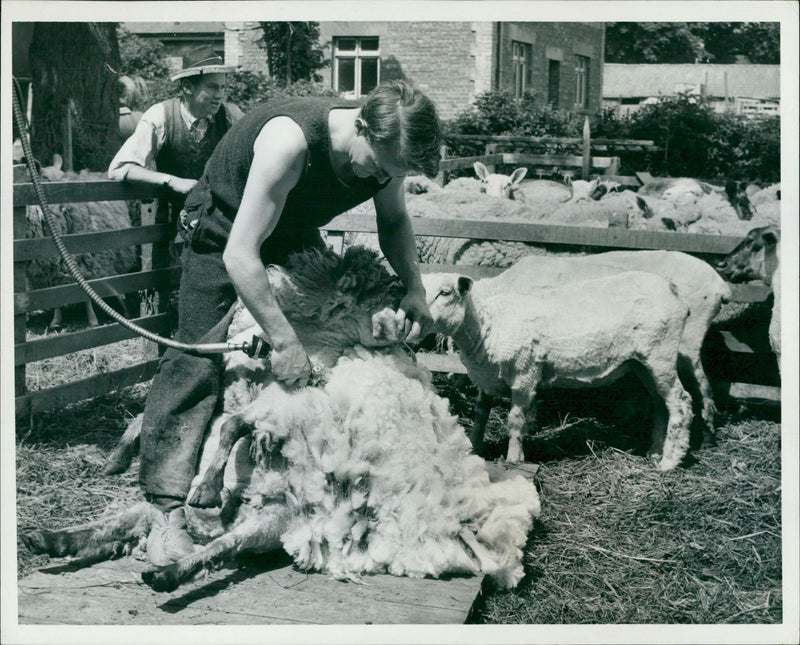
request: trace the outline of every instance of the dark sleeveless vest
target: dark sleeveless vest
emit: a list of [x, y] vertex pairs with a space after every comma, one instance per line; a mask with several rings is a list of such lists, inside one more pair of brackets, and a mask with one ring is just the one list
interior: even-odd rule
[[[165, 119], [165, 142], [155, 158], [156, 167], [158, 171], [178, 177], [192, 179], [199, 179], [211, 154], [229, 128], [224, 102], [211, 120], [202, 139], [198, 142], [188, 129], [180, 112], [180, 98], [175, 98], [164, 101]], [[185, 197], [173, 194], [168, 200], [159, 199], [159, 222], [169, 221], [174, 224], [178, 218], [178, 214], [184, 204]]]
[[278, 116], [288, 116], [301, 127], [308, 146], [307, 164], [298, 183], [289, 193], [277, 227], [265, 244], [288, 242], [296, 235], [304, 235], [331, 221], [334, 217], [371, 198], [384, 186], [373, 177], [355, 180], [347, 187], [336, 177], [330, 161], [329, 113], [331, 109], [360, 107], [358, 103], [330, 97], [294, 97], [269, 102], [256, 107], [235, 124], [215, 149], [197, 186], [190, 194], [185, 209], [189, 212], [196, 212], [200, 217], [197, 231], [192, 243], [193, 247], [200, 245], [204, 250], [223, 249], [232, 223], [238, 210], [254, 155], [253, 146], [258, 135], [269, 120]]

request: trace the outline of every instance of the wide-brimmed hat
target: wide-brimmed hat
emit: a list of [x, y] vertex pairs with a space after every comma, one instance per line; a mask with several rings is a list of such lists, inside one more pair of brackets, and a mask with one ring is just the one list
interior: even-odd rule
[[212, 46], [202, 46], [186, 51], [183, 56], [183, 69], [171, 75], [172, 81], [191, 76], [206, 74], [221, 73], [230, 73], [234, 68], [230, 66], [225, 66], [223, 58], [213, 50]]

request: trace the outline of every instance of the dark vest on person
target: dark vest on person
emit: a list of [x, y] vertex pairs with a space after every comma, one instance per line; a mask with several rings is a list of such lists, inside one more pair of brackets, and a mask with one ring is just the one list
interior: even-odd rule
[[[165, 119], [165, 141], [155, 158], [156, 168], [160, 172], [183, 178], [200, 179], [207, 161], [229, 128], [227, 113], [224, 102], [211, 120], [202, 139], [198, 142], [187, 126], [180, 112], [180, 98], [175, 98], [164, 101]], [[179, 195], [173, 195], [166, 205], [160, 205], [166, 200], [160, 200], [159, 211], [171, 205], [170, 222], [177, 221], [177, 214], [183, 206], [185, 198]]]
[[373, 177], [362, 179], [357, 178], [346, 186], [334, 173], [330, 158], [329, 112], [333, 109], [360, 107], [358, 103], [331, 97], [293, 97], [262, 104], [252, 110], [233, 126], [215, 149], [197, 186], [187, 199], [186, 210], [198, 210], [204, 248], [223, 248], [232, 223], [239, 208], [253, 158], [255, 140], [268, 121], [279, 116], [288, 116], [300, 126], [307, 142], [308, 152], [306, 166], [298, 183], [289, 193], [277, 226], [265, 244], [279, 244], [281, 240], [289, 242], [293, 235], [306, 235], [311, 228], [315, 231], [338, 215], [371, 198], [387, 184], [381, 184]]

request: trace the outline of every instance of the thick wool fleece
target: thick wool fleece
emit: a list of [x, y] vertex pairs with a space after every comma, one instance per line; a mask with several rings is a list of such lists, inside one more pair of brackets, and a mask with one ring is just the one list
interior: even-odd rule
[[[429, 373], [400, 351], [384, 354], [359, 349], [342, 358], [330, 371], [325, 387], [290, 391], [273, 384], [263, 392], [272, 402], [253, 434], [253, 451], [257, 465], [246, 497], [284, 498], [294, 515], [282, 537], [284, 547], [302, 569], [326, 571], [338, 577], [384, 572], [415, 577], [484, 572], [492, 575], [501, 586], [512, 587], [522, 578], [521, 549], [540, 507], [535, 486], [520, 476], [491, 483], [483, 460], [471, 454], [468, 440], [444, 400], [433, 391]], [[286, 469], [281, 483], [264, 471], [283, 459]]]

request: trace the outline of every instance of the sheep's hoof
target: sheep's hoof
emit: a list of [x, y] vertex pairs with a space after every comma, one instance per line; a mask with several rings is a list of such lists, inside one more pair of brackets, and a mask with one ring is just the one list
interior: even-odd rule
[[215, 486], [216, 482], [210, 483], [204, 480], [194, 491], [188, 499], [188, 504], [193, 507], [206, 508], [220, 507], [222, 503], [220, 492], [222, 487], [222, 482]]
[[178, 567], [175, 565], [170, 565], [159, 571], [154, 570], [142, 572], [142, 580], [155, 591], [160, 592], [170, 592], [176, 590], [180, 583], [178, 572]]
[[115, 475], [123, 473], [127, 470], [131, 463], [136, 450], [135, 446], [131, 444], [126, 445], [116, 448], [106, 460], [103, 469], [103, 475]]

